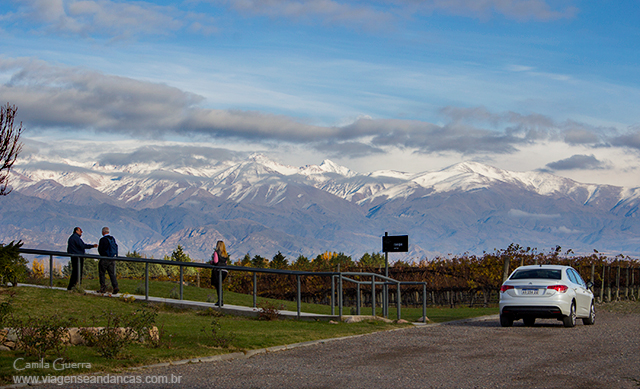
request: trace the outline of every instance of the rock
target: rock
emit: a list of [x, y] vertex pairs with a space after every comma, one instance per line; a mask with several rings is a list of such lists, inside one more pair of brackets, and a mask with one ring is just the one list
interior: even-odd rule
[[426, 317], [426, 321], [424, 320], [425, 318], [423, 317], [422, 317], [418, 319], [417, 322], [426, 323], [432, 322], [431, 321], [428, 317]]
[[406, 324], [410, 323], [406, 320], [402, 319], [399, 320], [398, 319], [396, 323], [399, 324]]
[[6, 340], [14, 342], [18, 341], [17, 340], [17, 334], [15, 329], [11, 328], [9, 328], [6, 336]]
[[2, 345], [0, 345], [0, 351], [11, 351], [11, 349], [6, 346]]
[[2, 345], [12, 350], [13, 349], [15, 349], [16, 345], [16, 343], [11, 341], [5, 341]]
[[332, 320], [328, 322], [330, 323], [328, 324], [338, 324], [338, 322]]
[[70, 328], [69, 331], [69, 343], [72, 345], [80, 345], [85, 343], [85, 339], [82, 336], [79, 328]]

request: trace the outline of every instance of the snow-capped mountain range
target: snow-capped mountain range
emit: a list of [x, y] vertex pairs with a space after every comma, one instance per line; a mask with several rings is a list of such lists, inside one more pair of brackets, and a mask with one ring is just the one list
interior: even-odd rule
[[[135, 250], [156, 257], [168, 254], [179, 244], [195, 259], [209, 258], [217, 239], [225, 240], [233, 259], [248, 253], [270, 258], [279, 250], [292, 261], [299, 255], [314, 256], [327, 250], [343, 252], [358, 258], [365, 252], [381, 251], [381, 237], [384, 233], [409, 235], [410, 247], [409, 258], [469, 252], [478, 254], [515, 243], [545, 251], [557, 245], [578, 252], [598, 251], [634, 255], [640, 253], [640, 227], [638, 216], [640, 189], [580, 183], [548, 173], [506, 171], [475, 162], [460, 163], [441, 170], [413, 174], [394, 171], [383, 171], [361, 174], [327, 160], [318, 165], [295, 167], [283, 165], [257, 154], [240, 161], [207, 160], [197, 164], [174, 166], [161, 163], [134, 163], [123, 165], [100, 163], [79, 163], [71, 160], [45, 161], [31, 155], [14, 168], [10, 181], [15, 191], [0, 200], [2, 226], [0, 241], [23, 240], [26, 247], [64, 250], [66, 239], [75, 225], [83, 226], [85, 241], [97, 241], [101, 226], [109, 225], [123, 252]], [[399, 259], [404, 255], [393, 253], [392, 258]]]

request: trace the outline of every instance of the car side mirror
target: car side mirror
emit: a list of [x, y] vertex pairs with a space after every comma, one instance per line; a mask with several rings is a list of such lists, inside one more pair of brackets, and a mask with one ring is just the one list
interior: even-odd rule
[[587, 285], [587, 289], [591, 289], [594, 285], [594, 283], [590, 281], [588, 283], [587, 281], [586, 287]]

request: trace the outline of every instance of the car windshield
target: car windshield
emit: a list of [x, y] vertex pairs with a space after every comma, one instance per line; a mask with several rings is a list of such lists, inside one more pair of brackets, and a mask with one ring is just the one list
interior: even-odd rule
[[561, 280], [561, 270], [551, 269], [527, 269], [525, 270], [519, 270], [514, 273], [511, 277], [512, 280], [519, 279], [540, 279]]

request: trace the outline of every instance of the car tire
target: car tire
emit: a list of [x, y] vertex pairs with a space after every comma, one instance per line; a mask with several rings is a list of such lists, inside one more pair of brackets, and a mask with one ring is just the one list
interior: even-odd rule
[[595, 307], [593, 303], [594, 302], [592, 302], [589, 315], [587, 318], [583, 318], [582, 321], [584, 325], [591, 325], [595, 324], [595, 319], [596, 315], [595, 311]]
[[570, 311], [570, 314], [566, 316], [563, 316], [562, 320], [564, 325], [564, 327], [574, 327], [576, 324], [576, 308], [575, 303], [572, 303]]
[[501, 314], [500, 317], [500, 323], [502, 327], [511, 327], [513, 324], [514, 319], [510, 316]]
[[524, 317], [523, 320], [524, 326], [529, 327], [530, 327], [534, 326], [536, 318], [534, 317]]

